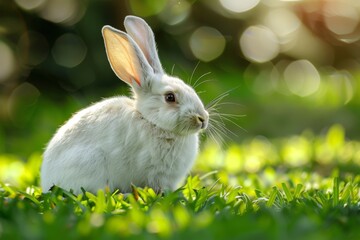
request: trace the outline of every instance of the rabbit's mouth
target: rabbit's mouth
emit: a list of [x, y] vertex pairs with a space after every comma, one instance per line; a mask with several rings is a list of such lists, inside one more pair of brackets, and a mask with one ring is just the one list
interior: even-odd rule
[[206, 129], [208, 125], [208, 119], [199, 115], [196, 115], [192, 116], [183, 121], [179, 124], [177, 126], [175, 129], [175, 131], [182, 135], [187, 135], [196, 133]]

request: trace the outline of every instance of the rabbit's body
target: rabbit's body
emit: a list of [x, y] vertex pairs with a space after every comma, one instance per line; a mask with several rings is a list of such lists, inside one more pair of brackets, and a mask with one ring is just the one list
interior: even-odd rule
[[[160, 128], [143, 118], [134, 105], [134, 100], [126, 97], [116, 97], [104, 100], [78, 112], [63, 126], [59, 130], [48, 146], [44, 154], [45, 161], [42, 168], [42, 178], [47, 180], [42, 182], [42, 189], [48, 189], [55, 184], [67, 189], [73, 189], [77, 194], [82, 186], [89, 191], [94, 192], [107, 186], [112, 190], [117, 189], [126, 192], [130, 191], [131, 184], [138, 186], [149, 186], [158, 191], [162, 189], [174, 189], [182, 178], [184, 173], [189, 171], [197, 154], [198, 142], [197, 133], [185, 136], [181, 136]], [[128, 121], [127, 126], [122, 123]], [[149, 148], [154, 150], [149, 152]]]
[[126, 33], [107, 26], [102, 29], [109, 62], [116, 75], [131, 86], [133, 91], [133, 97], [115, 97], [104, 100], [80, 111], [60, 128], [49, 143], [45, 151], [41, 171], [41, 182], [43, 191], [47, 191], [54, 185], [79, 193], [82, 186], [87, 191], [95, 192], [107, 186], [112, 190], [119, 189], [123, 192], [129, 192], [132, 184], [142, 187], [148, 186], [153, 188], [157, 191], [174, 189], [190, 170], [198, 151], [198, 135], [199, 131], [206, 128], [208, 123], [208, 114], [199, 98], [193, 89], [178, 78], [165, 75], [158, 57], [153, 34], [149, 26], [140, 18], [130, 16], [125, 19]]

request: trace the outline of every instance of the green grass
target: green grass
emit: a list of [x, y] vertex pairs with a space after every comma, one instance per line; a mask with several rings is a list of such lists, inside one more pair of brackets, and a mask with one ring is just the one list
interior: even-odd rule
[[28, 161], [24, 162], [16, 156], [4, 155], [0, 156], [0, 239], [165, 239], [341, 239], [360, 239], [360, 193], [359, 189], [360, 177], [360, 142], [346, 139], [343, 128], [339, 125], [334, 125], [325, 135], [317, 136], [306, 130], [302, 135], [287, 138], [270, 140], [260, 137], [245, 141], [241, 144], [227, 146], [224, 151], [209, 142], [202, 150], [192, 174], [181, 188], [173, 192], [166, 192], [162, 195], [158, 195], [151, 189], [134, 188], [133, 193], [126, 196], [117, 192], [113, 193], [101, 190], [95, 195], [88, 192], [76, 196], [59, 188], [54, 188], [50, 193], [42, 194], [38, 186], [39, 178], [38, 173], [41, 161], [41, 155], [36, 153], [29, 157]]

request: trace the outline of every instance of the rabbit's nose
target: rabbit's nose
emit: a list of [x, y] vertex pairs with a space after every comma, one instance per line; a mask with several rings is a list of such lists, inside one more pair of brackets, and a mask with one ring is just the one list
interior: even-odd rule
[[206, 119], [205, 118], [201, 116], [197, 116], [197, 118], [199, 122], [200, 124], [201, 122], [201, 129], [207, 128], [206, 127]]

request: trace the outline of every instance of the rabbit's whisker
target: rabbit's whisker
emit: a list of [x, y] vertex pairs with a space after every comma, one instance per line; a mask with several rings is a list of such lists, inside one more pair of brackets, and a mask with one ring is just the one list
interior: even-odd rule
[[196, 89], [201, 85], [208, 82], [213, 82], [216, 80], [212, 79], [208, 79], [208, 80], [201, 81], [194, 86], [194, 89]]
[[221, 113], [219, 110], [219, 106], [230, 105], [242, 105], [230, 102], [222, 102], [225, 98], [229, 96], [230, 92], [237, 88], [234, 88], [223, 93], [219, 95], [209, 102], [206, 106], [206, 108], [209, 114], [209, 124], [208, 128], [206, 132], [213, 141], [218, 144], [223, 145], [225, 142], [225, 138], [231, 140], [231, 136], [237, 137], [236, 133], [232, 131], [227, 127], [227, 123], [229, 123], [244, 131], [247, 131], [239, 125], [236, 121], [238, 119], [245, 116], [245, 115], [225, 113]]
[[193, 70], [191, 75], [189, 81], [188, 81], [191, 86], [192, 84], [193, 77], [200, 63], [200, 61], [198, 61], [194, 69]]
[[[203, 83], [201, 80], [201, 79], [210, 74], [212, 73], [210, 72], [209, 72], [202, 74], [194, 83], [194, 85], [193, 83], [194, 89], [195, 89]], [[205, 80], [208, 81], [210, 80]], [[212, 79], [211, 81], [213, 81]]]
[[171, 69], [171, 75], [173, 75], [175, 67], [175, 65], [174, 63]]

